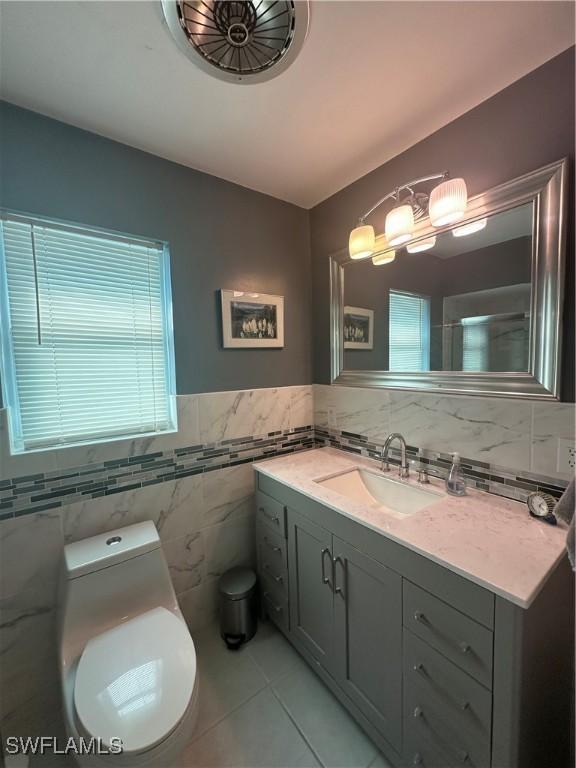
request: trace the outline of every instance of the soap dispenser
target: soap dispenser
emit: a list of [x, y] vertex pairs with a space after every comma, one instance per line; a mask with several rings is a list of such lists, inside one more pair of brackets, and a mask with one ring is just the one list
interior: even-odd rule
[[452, 455], [452, 460], [453, 462], [448, 476], [446, 480], [446, 489], [449, 494], [456, 496], [461, 496], [466, 495], [466, 485], [460, 462], [460, 455], [455, 451]]

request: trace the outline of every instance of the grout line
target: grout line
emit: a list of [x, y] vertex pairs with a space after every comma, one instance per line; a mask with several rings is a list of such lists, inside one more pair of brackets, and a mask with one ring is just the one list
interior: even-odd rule
[[[231, 715], [245, 705], [271, 685], [267, 680], [265, 675], [262, 672], [262, 676], [266, 682], [263, 686], [227, 712], [221, 717], [203, 730], [201, 731], [195, 732], [193, 738], [187, 743], [190, 745], [208, 733], [214, 728], [226, 720]], [[203, 628], [205, 632], [209, 627], [213, 629], [217, 628], [217, 622], [212, 622]], [[199, 694], [201, 703], [202, 691], [202, 687], [200, 684]], [[261, 671], [254, 661], [253, 658], [246, 653], [246, 654], [257, 667]], [[221, 639], [218, 633], [216, 636], [217, 641]]]
[[[320, 758], [320, 757], [307, 737], [292, 715], [288, 707], [285, 705], [280, 696], [275, 690], [271, 682], [269, 687], [270, 687], [272, 693], [298, 732], [310, 751], [311, 751], [314, 757], [322, 768], [327, 768]], [[278, 678], [277, 682], [285, 677], [289, 672], [286, 673]]]
[[[187, 744], [190, 745], [196, 742], [200, 738], [204, 736], [219, 725], [261, 693], [271, 685], [267, 682], [264, 686], [252, 694], [247, 698], [231, 709], [223, 716], [203, 730], [195, 733], [193, 737]], [[200, 698], [202, 694], [202, 690], [200, 686], [199, 692]]]

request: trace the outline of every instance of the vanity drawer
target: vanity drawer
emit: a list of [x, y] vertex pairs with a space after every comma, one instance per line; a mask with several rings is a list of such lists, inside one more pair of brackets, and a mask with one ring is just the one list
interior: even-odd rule
[[262, 542], [259, 545], [259, 553], [258, 561], [260, 574], [270, 581], [274, 583], [276, 587], [276, 591], [284, 600], [288, 600], [288, 574], [285, 559], [274, 550], [272, 550]]
[[278, 589], [277, 585], [273, 582], [265, 575], [261, 575], [260, 581], [261, 587], [262, 602], [268, 616], [277, 626], [287, 632], [289, 627], [288, 614], [288, 603], [281, 590]]
[[285, 538], [286, 536], [286, 516], [285, 507], [279, 502], [259, 490], [256, 495], [257, 520], [274, 532]]
[[279, 568], [287, 569], [287, 540], [278, 534], [273, 532], [265, 524], [258, 522], [257, 527], [257, 548], [260, 562], [265, 556], [266, 560]]
[[[446, 756], [450, 766], [470, 768], [490, 768], [490, 739], [479, 739], [464, 729], [459, 729], [457, 723], [444, 719], [435, 701], [412, 684], [404, 684], [405, 719], [405, 731], [413, 735], [414, 743], [421, 745], [429, 742], [437, 752]], [[407, 744], [408, 748], [412, 746], [408, 738]]]
[[418, 768], [455, 768], [454, 764], [448, 759], [450, 758], [428, 739], [423, 736], [419, 731], [411, 722], [407, 721], [404, 727], [404, 748], [403, 752], [404, 760], [403, 765], [411, 767], [414, 766]]
[[403, 641], [404, 677], [406, 685], [412, 685], [433, 701], [435, 710], [458, 730], [463, 729], [468, 731], [477, 741], [489, 743], [491, 734], [492, 698], [491, 693], [432, 648], [405, 629]]
[[403, 580], [403, 625], [441, 653], [489, 689], [492, 687], [493, 636], [492, 632], [427, 592], [408, 581]]

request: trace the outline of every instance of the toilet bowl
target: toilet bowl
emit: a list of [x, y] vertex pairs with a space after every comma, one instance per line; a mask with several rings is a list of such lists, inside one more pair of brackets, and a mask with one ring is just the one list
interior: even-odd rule
[[65, 721], [68, 735], [83, 749], [92, 746], [88, 754], [74, 754], [79, 766], [138, 766], [154, 768], [173, 768], [192, 735], [198, 710], [198, 677], [194, 644], [178, 606], [157, 532], [152, 521], [127, 527], [66, 546], [61, 591], [59, 631], [59, 657]]

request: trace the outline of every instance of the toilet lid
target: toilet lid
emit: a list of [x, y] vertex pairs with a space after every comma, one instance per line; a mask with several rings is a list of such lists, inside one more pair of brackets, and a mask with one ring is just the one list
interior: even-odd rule
[[159, 607], [121, 624], [91, 639], [86, 646], [79, 662], [75, 680], [74, 701], [77, 714], [83, 727], [90, 736], [100, 737], [103, 743], [110, 747], [110, 739], [115, 737], [122, 740], [124, 752], [139, 752], [150, 748], [165, 738], [181, 720], [191, 700], [196, 674], [196, 655], [192, 639], [183, 620], [165, 608]]

